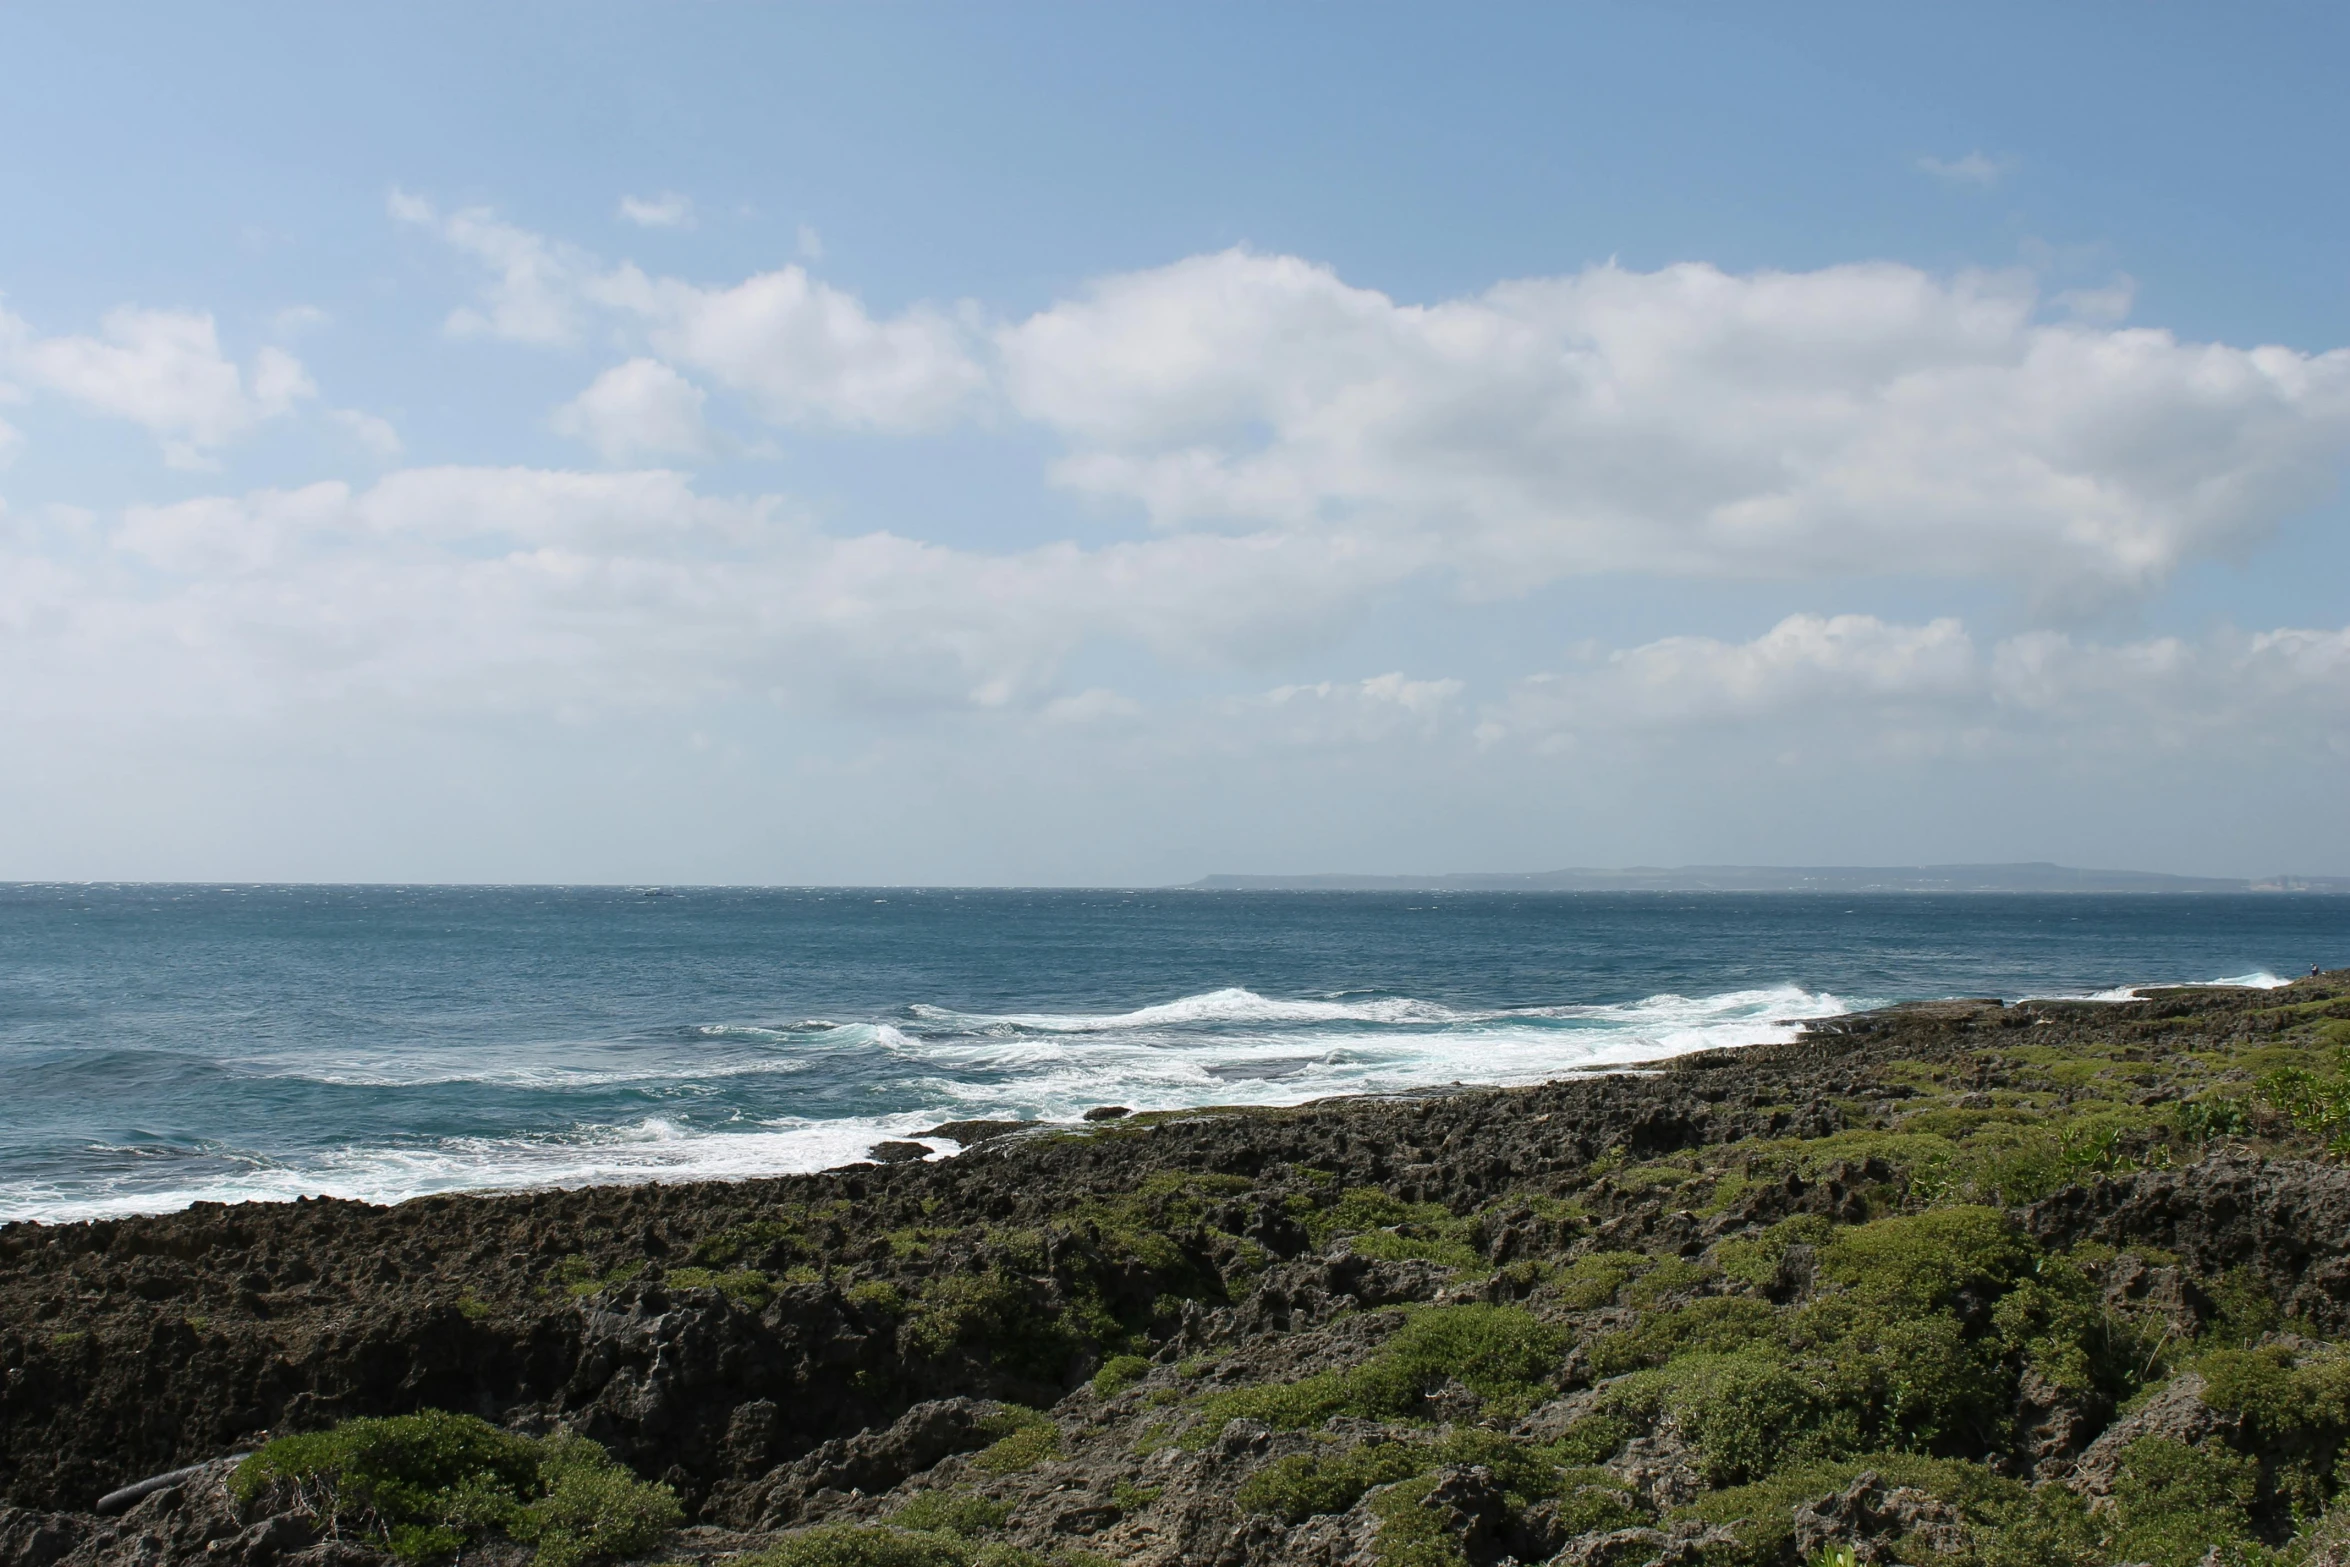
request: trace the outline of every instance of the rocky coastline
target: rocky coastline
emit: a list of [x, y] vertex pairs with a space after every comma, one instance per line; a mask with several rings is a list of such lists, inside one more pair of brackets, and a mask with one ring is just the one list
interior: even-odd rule
[[[2272, 990], [2162, 989], [2125, 1003], [1934, 1002], [1820, 1022], [1794, 1041], [1527, 1088], [1103, 1120], [1078, 1127], [963, 1126], [966, 1153], [766, 1180], [355, 1203], [204, 1205], [171, 1215], [0, 1229], [0, 1567], [367, 1567], [396, 1560], [755, 1562], [764, 1567], [1015, 1567], [1018, 1563], [1278, 1564], [2034, 1563], [2350, 1563], [2350, 1344], [2350, 970]], [[474, 1475], [364, 1492], [356, 1449], [284, 1441], [432, 1410], [511, 1445], [494, 1507]], [[592, 1481], [637, 1507], [635, 1531], [546, 1521]]]

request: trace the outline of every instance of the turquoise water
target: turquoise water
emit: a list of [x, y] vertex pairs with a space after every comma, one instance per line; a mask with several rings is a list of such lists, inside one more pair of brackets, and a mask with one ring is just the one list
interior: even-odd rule
[[332, 1194], [387, 1200], [441, 1190], [760, 1174], [858, 1159], [873, 1141], [968, 1116], [1069, 1117], [1088, 1107], [1268, 1103], [1459, 1082], [1507, 1082], [1785, 1036], [1803, 1019], [1899, 999], [1952, 995], [2089, 995], [2136, 983], [2254, 980], [2350, 962], [2350, 899], [2290, 896], [1383, 894], [1018, 891], [59, 886], [0, 886], [0, 1219], [169, 1210], [194, 1201]]

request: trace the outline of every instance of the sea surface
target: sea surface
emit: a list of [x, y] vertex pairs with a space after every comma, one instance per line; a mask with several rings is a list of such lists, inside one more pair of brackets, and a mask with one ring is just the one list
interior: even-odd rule
[[434, 1191], [765, 1174], [828, 1167], [954, 1118], [1068, 1118], [1105, 1103], [1147, 1109], [1274, 1103], [1465, 1082], [1511, 1083], [1786, 1037], [1804, 1020], [1908, 998], [2120, 995], [2138, 983], [2256, 982], [2350, 961], [2350, 899], [2314, 896], [1822, 895], [0, 885], [0, 1218], [61, 1219], [309, 1193], [392, 1200]]

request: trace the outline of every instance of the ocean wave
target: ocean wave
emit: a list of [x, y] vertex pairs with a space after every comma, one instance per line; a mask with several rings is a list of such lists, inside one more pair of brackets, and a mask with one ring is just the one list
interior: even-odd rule
[[[320, 1063], [245, 1059], [244, 1070], [269, 1078], [383, 1093], [465, 1085], [547, 1096], [533, 1114], [555, 1129], [265, 1153], [209, 1143], [103, 1153], [71, 1183], [30, 1182], [0, 1198], [0, 1217], [72, 1218], [169, 1209], [195, 1202], [331, 1196], [386, 1202], [434, 1192], [736, 1178], [820, 1169], [857, 1160], [879, 1139], [909, 1139], [942, 1122], [978, 1118], [1069, 1122], [1096, 1105], [1175, 1111], [1211, 1105], [1283, 1105], [1350, 1095], [1406, 1092], [1462, 1082], [1506, 1085], [1791, 1037], [1807, 1021], [1847, 1010], [1839, 997], [1788, 985], [1696, 997], [1662, 994], [1625, 1002], [1468, 1011], [1405, 998], [1282, 1001], [1232, 987], [1116, 1014], [961, 1014], [930, 1006], [907, 1009], [921, 1024], [811, 1022], [778, 1029], [725, 1023], [689, 1030], [690, 1045], [553, 1046], [460, 1067], [373, 1052]], [[652, 1085], [688, 1097], [674, 1112], [625, 1118], [585, 1112], [597, 1090], [639, 1094]], [[951, 1140], [930, 1139], [934, 1157], [956, 1151]]]
[[1444, 1025], [1472, 1016], [1438, 1004], [1403, 998], [1381, 999], [1364, 1002], [1272, 999], [1240, 987], [1229, 987], [1115, 1014], [1055, 1013], [977, 1014], [918, 1004], [907, 1010], [927, 1022], [968, 1029], [1010, 1028], [1044, 1033], [1083, 1034], [1204, 1026], [1357, 1022], [1402, 1025]]
[[2081, 999], [2106, 1002], [2123, 1002], [2139, 999], [2139, 991], [2152, 989], [2230, 988], [2273, 989], [2286, 987], [2292, 982], [2263, 969], [2246, 974], [2209, 980], [2156, 982], [2114, 987], [2085, 995], [2061, 996], [2028, 999]]
[[721, 1058], [672, 1050], [630, 1049], [627, 1064], [597, 1064], [550, 1058], [545, 1052], [575, 1049], [591, 1054], [618, 1054], [609, 1046], [544, 1046], [528, 1059], [457, 1066], [383, 1054], [322, 1062], [289, 1062], [263, 1058], [235, 1058], [223, 1064], [252, 1079], [359, 1088], [417, 1088], [470, 1085], [528, 1090], [565, 1090], [724, 1081], [736, 1077], [803, 1074], [821, 1067], [821, 1052], [870, 1050], [919, 1051], [919, 1043], [892, 1024], [807, 1025], [791, 1032], [724, 1024], [696, 1030], [695, 1034], [723, 1040], [743, 1039], [802, 1047], [795, 1053]]
[[[180, 1151], [188, 1168], [177, 1174], [146, 1169], [108, 1179], [25, 1184], [0, 1198], [0, 1221], [28, 1218], [57, 1222], [171, 1211], [199, 1202], [286, 1201], [307, 1195], [389, 1204], [433, 1193], [517, 1191], [608, 1184], [745, 1179], [829, 1168], [861, 1159], [876, 1141], [906, 1140], [935, 1122], [927, 1113], [869, 1118], [790, 1122], [738, 1131], [696, 1130], [661, 1117], [552, 1135], [442, 1139], [426, 1144], [326, 1150], [296, 1158], [265, 1160], [208, 1149]], [[928, 1139], [934, 1157], [951, 1153], [957, 1146], [948, 1139]]]

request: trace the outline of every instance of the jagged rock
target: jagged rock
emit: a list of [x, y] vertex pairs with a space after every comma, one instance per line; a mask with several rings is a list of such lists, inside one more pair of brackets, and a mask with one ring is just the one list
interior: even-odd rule
[[2103, 1178], [2056, 1193], [2025, 1211], [2024, 1226], [2037, 1238], [2070, 1244], [2089, 1239], [2121, 1246], [2143, 1243], [2179, 1254], [2201, 1272], [2213, 1275], [2248, 1267], [2315, 1328], [2330, 1335], [2350, 1331], [2350, 1168], [2322, 1163], [2216, 1156], [2184, 1167]]
[[1967, 1548], [1967, 1529], [1958, 1511], [1923, 1491], [1907, 1487], [1886, 1488], [1876, 1470], [1860, 1473], [1846, 1488], [1797, 1507], [1794, 1514], [1795, 1541], [1799, 1554], [1808, 1559], [1832, 1545], [1850, 1548], [1857, 1562], [1867, 1564], [1914, 1560], [1918, 1548], [1936, 1555], [1957, 1555]]
[[2214, 1409], [2203, 1400], [2204, 1379], [2192, 1371], [2173, 1378], [2136, 1410], [2110, 1426], [2079, 1456], [2068, 1483], [2083, 1495], [2095, 1498], [2110, 1494], [2126, 1448], [2141, 1437], [2166, 1437], [2190, 1445], [2207, 1437], [2232, 1433], [2240, 1423], [2238, 1417]]
[[1002, 1407], [964, 1397], [917, 1404], [888, 1427], [826, 1442], [792, 1463], [774, 1469], [756, 1481], [718, 1487], [707, 1510], [713, 1520], [743, 1528], [777, 1529], [800, 1520], [813, 1497], [823, 1492], [884, 1492], [951, 1455], [983, 1446], [993, 1439], [984, 1423]]

